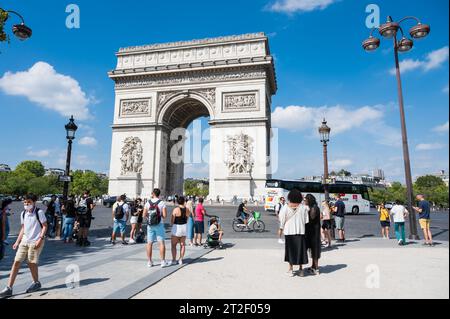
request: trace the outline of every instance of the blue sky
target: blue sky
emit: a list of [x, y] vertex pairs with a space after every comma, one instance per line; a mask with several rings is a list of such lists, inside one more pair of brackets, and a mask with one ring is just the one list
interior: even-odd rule
[[[1, 1], [0, 7], [20, 12], [33, 30], [33, 37], [23, 43], [12, 37], [10, 45], [0, 42], [0, 110], [2, 115], [0, 161], [13, 167], [24, 159], [39, 159], [49, 167], [64, 167], [66, 142], [63, 127], [69, 118], [65, 115], [76, 107], [83, 118], [74, 148], [73, 167], [108, 172], [109, 164], [114, 98], [113, 82], [107, 77], [107, 72], [115, 67], [116, 59], [114, 54], [120, 47], [264, 31], [269, 37], [271, 52], [274, 56], [279, 90], [273, 100], [273, 122], [279, 129], [279, 170], [274, 176], [292, 178], [322, 173], [322, 150], [316, 131], [322, 116], [326, 116], [333, 130], [329, 150], [332, 169], [344, 168], [356, 173], [368, 172], [381, 167], [390, 179], [404, 181], [395, 77], [389, 72], [393, 66], [392, 42], [384, 40], [377, 52], [368, 54], [362, 50], [361, 43], [370, 33], [365, 24], [367, 4], [374, 3], [380, 7], [382, 23], [388, 14], [398, 19], [406, 15], [416, 15], [432, 28], [430, 36], [416, 43], [412, 52], [401, 54], [406, 111], [413, 176], [448, 169], [449, 74], [448, 55], [449, 2], [445, 0], [409, 1], [316, 0], [214, 1], [84, 1]], [[46, 90], [52, 90], [52, 84], [44, 85], [36, 78], [28, 85], [19, 75], [24, 73], [47, 75], [71, 90], [72, 98], [67, 102], [67, 96], [59, 96], [60, 103], [50, 100]], [[66, 5], [77, 3], [80, 11], [80, 29], [66, 29]], [[203, 165], [203, 169], [186, 167], [186, 176], [206, 176], [207, 168]], [[202, 120], [203, 127], [207, 127], [206, 121]]]

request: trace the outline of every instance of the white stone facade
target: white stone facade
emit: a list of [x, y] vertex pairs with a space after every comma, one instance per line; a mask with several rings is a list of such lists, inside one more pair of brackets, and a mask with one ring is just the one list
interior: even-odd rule
[[172, 160], [178, 151], [173, 145], [178, 143], [173, 136], [176, 128], [185, 128], [195, 119], [202, 116], [210, 116], [210, 172], [209, 176], [210, 198], [219, 197], [228, 200], [235, 196], [239, 198], [261, 198], [264, 194], [265, 179], [270, 178], [269, 160], [270, 154], [269, 138], [270, 132], [271, 98], [277, 90], [273, 60], [269, 50], [267, 37], [262, 33], [244, 35], [125, 48], [119, 50], [117, 68], [109, 73], [109, 77], [115, 81], [115, 105], [111, 157], [109, 194], [116, 195], [124, 193], [131, 197], [149, 197], [152, 189], [158, 186], [164, 195], [182, 194], [184, 163]]

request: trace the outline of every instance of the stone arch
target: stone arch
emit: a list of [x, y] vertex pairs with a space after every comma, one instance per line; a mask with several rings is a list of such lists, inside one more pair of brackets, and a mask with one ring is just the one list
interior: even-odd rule
[[168, 126], [170, 128], [182, 127], [185, 128], [195, 119], [203, 116], [209, 116], [212, 121], [214, 118], [214, 108], [210, 101], [201, 94], [196, 92], [184, 91], [186, 92], [173, 93], [160, 107], [157, 118], [157, 124]]

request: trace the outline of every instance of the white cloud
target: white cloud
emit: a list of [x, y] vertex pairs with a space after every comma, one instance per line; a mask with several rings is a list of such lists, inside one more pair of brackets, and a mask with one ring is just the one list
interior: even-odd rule
[[337, 159], [335, 160], [331, 160], [329, 163], [331, 168], [336, 169], [342, 168], [346, 168], [352, 165], [353, 163], [353, 161], [349, 159]]
[[96, 146], [97, 144], [97, 140], [93, 137], [89, 137], [88, 136], [80, 138], [78, 143], [81, 145], [88, 146]]
[[[426, 56], [425, 60], [406, 59], [400, 62], [400, 72], [404, 73], [415, 70], [419, 68], [426, 72], [441, 67], [449, 58], [449, 47], [445, 45], [445, 47], [431, 52]], [[393, 75], [397, 74], [395, 68], [394, 68], [389, 71]]]
[[335, 0], [279, 0], [274, 3], [267, 6], [270, 11], [287, 13], [289, 14], [297, 12], [308, 12], [316, 10], [322, 10], [326, 8], [337, 1]]
[[315, 133], [321, 124], [323, 118], [326, 118], [330, 127], [332, 127], [332, 134], [338, 134], [367, 124], [380, 119], [384, 116], [380, 106], [366, 106], [355, 109], [351, 109], [340, 105], [329, 107], [325, 106], [319, 107], [297, 106], [277, 107], [272, 114], [272, 123], [274, 127], [287, 129], [293, 131], [314, 130]]
[[36, 157], [40, 158], [47, 157], [50, 155], [50, 151], [48, 150], [46, 150], [34, 151], [30, 149], [27, 153], [28, 156]]
[[276, 128], [288, 129], [293, 132], [308, 131], [317, 136], [318, 132], [318, 128], [321, 124], [323, 118], [326, 118], [331, 129], [331, 135], [339, 134], [357, 129], [361, 132], [368, 133], [373, 136], [373, 141], [379, 144], [387, 146], [397, 146], [401, 145], [401, 136], [399, 130], [386, 124], [383, 119], [385, 110], [390, 106], [379, 105], [371, 106], [365, 106], [358, 108], [352, 108], [339, 105], [329, 107], [325, 106], [319, 107], [297, 106], [289, 106], [285, 108], [277, 107], [272, 114], [272, 126]]
[[441, 125], [434, 127], [433, 130], [434, 132], [443, 133], [448, 133], [449, 131], [449, 121], [447, 121], [447, 122]]
[[69, 76], [57, 73], [51, 65], [45, 62], [36, 62], [29, 70], [15, 73], [7, 72], [0, 79], [0, 88], [6, 95], [22, 96], [26, 97], [31, 101], [47, 109], [53, 110], [66, 117], [73, 115], [77, 119], [86, 119], [90, 116], [88, 106], [90, 100], [82, 90], [79, 84], [76, 80]]
[[423, 151], [436, 150], [441, 149], [445, 146], [439, 143], [421, 143], [416, 146], [416, 150], [419, 151]]

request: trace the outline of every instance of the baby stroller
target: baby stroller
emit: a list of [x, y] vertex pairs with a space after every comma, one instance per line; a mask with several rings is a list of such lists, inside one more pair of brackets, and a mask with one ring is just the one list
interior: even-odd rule
[[208, 222], [208, 228], [206, 241], [204, 245], [204, 248], [217, 248], [221, 249], [223, 248], [223, 244], [219, 239], [219, 233], [217, 230], [212, 236], [209, 232], [210, 227], [213, 223], [210, 221], [216, 220], [218, 225], [218, 230], [221, 230], [220, 223], [220, 218], [217, 216], [210, 216], [210, 218]]

